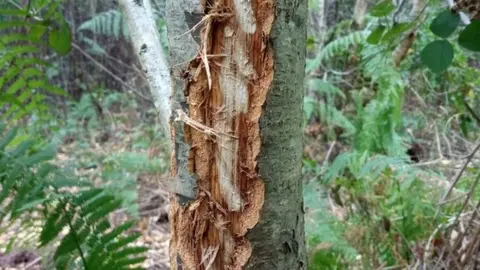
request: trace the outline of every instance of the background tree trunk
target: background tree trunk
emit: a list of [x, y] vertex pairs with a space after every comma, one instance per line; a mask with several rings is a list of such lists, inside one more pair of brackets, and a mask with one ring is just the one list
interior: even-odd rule
[[169, 45], [174, 93], [173, 92], [171, 130], [174, 146], [172, 157], [172, 185], [177, 196], [172, 197], [170, 218], [172, 231], [170, 254], [172, 269], [306, 269], [301, 171], [302, 145], [302, 106], [307, 10], [305, 0], [213, 0], [207, 1], [171, 0], [167, 6]]
[[119, 0], [118, 3], [123, 13], [130, 32], [133, 46], [142, 66], [143, 71], [148, 79], [150, 90], [153, 97], [155, 106], [159, 112], [159, 117], [160, 123], [167, 131], [171, 111], [170, 100], [170, 89], [169, 84], [171, 80], [167, 63], [163, 53], [158, 32], [152, 10], [150, 0], [140, 0], [136, 1], [126, 0]]

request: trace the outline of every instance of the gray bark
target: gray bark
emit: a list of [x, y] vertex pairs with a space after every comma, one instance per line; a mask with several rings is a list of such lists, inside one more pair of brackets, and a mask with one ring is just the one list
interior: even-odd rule
[[246, 236], [253, 245], [253, 252], [246, 269], [306, 269], [306, 259], [304, 225], [304, 214], [301, 176], [302, 144], [303, 131], [302, 122], [303, 82], [305, 58], [306, 38], [307, 1], [277, 0], [276, 5], [277, 16], [273, 26], [271, 38], [274, 50], [275, 71], [274, 80], [269, 93], [260, 125], [262, 142], [262, 146], [258, 164], [259, 172], [265, 184], [265, 199], [260, 221]]

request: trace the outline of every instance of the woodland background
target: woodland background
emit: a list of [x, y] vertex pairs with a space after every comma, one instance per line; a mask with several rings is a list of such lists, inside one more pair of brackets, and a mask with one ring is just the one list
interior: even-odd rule
[[[448, 15], [448, 3], [438, 0], [398, 2], [396, 8], [391, 1], [343, 0], [309, 0], [309, 20], [304, 104], [305, 142], [303, 165], [307, 244], [309, 255], [309, 269], [403, 269], [414, 266], [429, 265], [440, 268], [453, 265], [459, 269], [474, 268], [478, 262], [480, 219], [477, 211], [480, 205], [479, 178], [480, 74], [479, 45], [461, 33], [465, 27], [460, 17]], [[123, 17], [113, 1], [53, 1], [46, 0], [30, 1], [2, 0], [0, 4], [0, 110], [2, 124], [0, 128], [0, 201], [4, 207], [0, 212], [0, 267], [17, 267], [21, 264], [46, 269], [62, 266], [62, 260], [77, 262], [83, 260], [93, 264], [98, 258], [83, 258], [82, 253], [70, 256], [72, 241], [60, 240], [64, 227], [75, 228], [82, 232], [76, 235], [86, 243], [101, 230], [102, 217], [113, 225], [128, 224], [122, 232], [134, 233], [135, 238], [117, 239], [116, 245], [131, 247], [120, 251], [109, 245], [106, 252], [115, 258], [143, 253], [143, 257], [130, 257], [132, 265], [140, 262], [147, 269], [168, 269], [168, 236], [167, 193], [160, 186], [169, 165], [169, 140], [161, 131], [146, 80], [133, 52]], [[59, 42], [33, 50], [17, 35], [22, 28], [12, 24], [14, 16], [27, 16], [15, 11], [30, 5], [59, 15], [61, 23], [53, 31], [70, 31], [71, 48]], [[66, 212], [57, 203], [46, 218], [32, 210], [34, 206], [59, 199], [76, 203], [86, 217], [84, 223], [70, 224], [61, 221]], [[63, 180], [48, 197], [41, 197], [30, 182], [19, 183], [17, 172], [25, 179], [35, 181], [43, 171]], [[164, 51], [168, 51], [164, 20], [165, 0], [152, 1]], [[479, 5], [472, 0], [466, 12], [472, 19], [479, 15]], [[81, 191], [82, 185], [95, 186], [102, 195], [95, 197]], [[32, 60], [19, 68], [22, 53], [28, 53]], [[474, 35], [480, 35], [479, 21], [471, 20]], [[91, 209], [103, 201], [106, 209]], [[63, 252], [47, 243], [60, 243]], [[57, 168], [52, 170], [44, 165], [47, 160]], [[18, 188], [11, 195], [8, 188], [10, 184]], [[79, 191], [79, 196], [64, 195]]]

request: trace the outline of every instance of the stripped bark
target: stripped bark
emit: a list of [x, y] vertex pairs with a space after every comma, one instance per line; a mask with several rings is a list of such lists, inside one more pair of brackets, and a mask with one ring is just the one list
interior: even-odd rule
[[171, 131], [174, 145], [171, 173], [181, 191], [171, 198], [170, 219], [172, 223], [170, 253], [172, 269], [305, 269], [305, 253], [302, 191], [300, 178], [302, 141], [302, 91], [305, 59], [306, 15], [306, 0], [171, 0], [167, 5], [167, 23], [173, 82], [173, 93]]

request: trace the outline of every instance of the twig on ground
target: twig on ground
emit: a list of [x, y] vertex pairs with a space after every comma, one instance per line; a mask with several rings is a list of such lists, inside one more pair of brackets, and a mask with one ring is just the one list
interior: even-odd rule
[[434, 127], [435, 131], [436, 141], [438, 154], [441, 160], [442, 158], [443, 160], [443, 155], [442, 153], [440, 140], [438, 130], [436, 123]]
[[[468, 165], [471, 161], [477, 152], [480, 148], [480, 142], [474, 149], [467, 157], [467, 161], [464, 164], [464, 165], [456, 176], [449, 189], [445, 195], [441, 200], [439, 203], [440, 203], [440, 206], [446, 200], [452, 191], [453, 189], [460, 179], [463, 173], [466, 169]], [[439, 208], [441, 207], [437, 207], [437, 211], [436, 212], [435, 217], [437, 216], [440, 209]]]
[[480, 123], [480, 118], [473, 110], [465, 100], [464, 99], [464, 103], [467, 109], [475, 120], [476, 120], [479, 125]]

